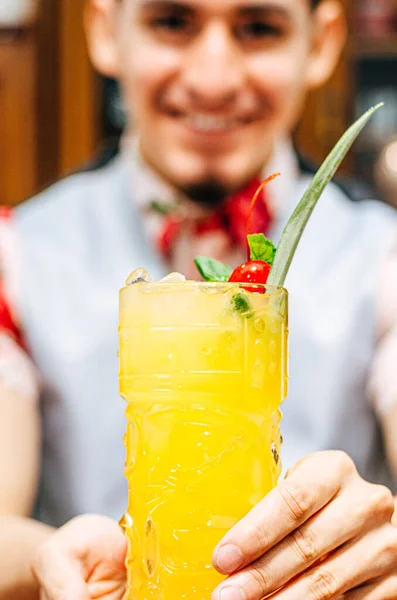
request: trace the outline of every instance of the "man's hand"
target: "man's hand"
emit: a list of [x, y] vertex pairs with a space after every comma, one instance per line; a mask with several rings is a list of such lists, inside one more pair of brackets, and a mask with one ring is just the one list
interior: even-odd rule
[[397, 597], [397, 529], [391, 524], [394, 508], [392, 493], [386, 488], [367, 483], [359, 476], [351, 459], [342, 452], [324, 452], [309, 456], [298, 463], [279, 487], [274, 490], [225, 536], [214, 552], [214, 565], [221, 573], [231, 575], [214, 591], [213, 600], [259, 600], [278, 590], [271, 600], [335, 600], [343, 596], [343, 600], [389, 600]]
[[41, 592], [40, 600], [90, 600], [94, 598], [98, 600], [121, 600], [125, 591], [126, 573], [124, 564], [127, 548], [125, 537], [117, 524], [111, 520], [100, 516], [84, 516], [75, 519], [57, 531], [40, 549], [33, 563], [33, 571], [39, 583]]
[[[214, 553], [214, 564], [219, 571], [230, 576], [214, 593], [214, 600], [258, 600], [278, 590], [274, 600], [336, 600], [342, 596], [346, 600], [385, 600], [397, 597], [397, 529], [391, 523], [394, 507], [392, 493], [385, 488], [367, 483], [358, 474], [351, 460], [342, 452], [326, 452], [310, 456], [299, 462], [283, 483], [270, 494], [227, 534]], [[125, 568], [126, 542], [116, 523], [102, 517], [89, 516], [76, 519], [57, 532], [40, 550], [34, 564], [34, 572], [41, 586], [43, 600], [90, 600], [94, 598], [106, 600], [121, 600], [125, 587]]]

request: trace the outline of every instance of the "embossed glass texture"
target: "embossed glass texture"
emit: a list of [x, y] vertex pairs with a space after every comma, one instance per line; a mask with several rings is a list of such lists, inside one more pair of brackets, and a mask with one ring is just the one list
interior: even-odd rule
[[287, 357], [288, 353], [287, 292], [279, 287], [263, 286], [262, 293], [248, 293], [236, 284], [185, 283], [141, 283], [128, 286], [120, 292], [120, 392], [127, 402], [126, 465], [125, 472], [129, 486], [128, 510], [121, 521], [129, 542], [127, 600], [210, 600], [212, 591], [223, 578], [212, 568], [212, 552], [225, 533], [274, 487], [281, 471], [280, 450], [280, 406], [287, 393]]

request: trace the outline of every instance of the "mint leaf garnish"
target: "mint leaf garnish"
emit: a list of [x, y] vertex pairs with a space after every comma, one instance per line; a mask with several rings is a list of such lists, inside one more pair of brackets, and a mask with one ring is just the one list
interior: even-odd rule
[[206, 257], [197, 257], [194, 261], [200, 273], [204, 280], [211, 282], [227, 282], [229, 278], [233, 271], [232, 268], [224, 264], [217, 260]]
[[267, 239], [264, 234], [260, 233], [261, 234], [256, 234], [248, 235], [247, 237], [250, 250], [250, 260], [260, 260], [272, 265], [274, 261], [275, 255], [277, 250], [273, 242]]
[[162, 216], [167, 216], [172, 213], [175, 212], [176, 206], [174, 206], [170, 204], [162, 203], [160, 201], [154, 200], [150, 203], [150, 210]]
[[251, 309], [252, 311], [251, 305], [248, 299], [245, 294], [239, 292], [234, 294], [231, 300], [232, 309], [248, 317], [251, 316]]
[[366, 112], [360, 119], [350, 127], [336, 145], [327, 158], [313, 179], [308, 189], [293, 213], [285, 228], [278, 246], [273, 266], [269, 275], [268, 284], [283, 286], [298, 244], [308, 221], [321, 195], [340, 165], [347, 153], [362, 130], [374, 114], [384, 103], [380, 103]]

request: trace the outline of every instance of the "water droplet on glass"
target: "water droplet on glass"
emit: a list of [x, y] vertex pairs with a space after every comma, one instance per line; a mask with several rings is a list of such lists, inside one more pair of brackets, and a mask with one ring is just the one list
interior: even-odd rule
[[274, 442], [271, 447], [272, 454], [276, 465], [278, 465], [280, 460], [280, 456], [276, 445]]
[[281, 324], [279, 319], [273, 318], [270, 320], [269, 327], [270, 331], [275, 334], [276, 334], [279, 332]]
[[202, 353], [206, 356], [210, 356], [212, 353], [212, 348], [209, 346], [207, 345], [202, 348]]
[[170, 283], [186, 282], [186, 277], [183, 275], [179, 273], [175, 272], [169, 274], [162, 279], [161, 278], [161, 282]]
[[152, 279], [148, 272], [144, 269], [143, 268], [139, 268], [134, 271], [130, 274], [126, 280], [126, 284], [127, 286], [132, 285], [138, 283], [148, 283], [152, 281]]
[[254, 327], [255, 331], [259, 333], [263, 333], [265, 329], [265, 323], [263, 319], [261, 318], [256, 318], [254, 321]]
[[270, 343], [269, 350], [270, 348], [270, 353], [275, 354], [277, 349], [277, 344], [275, 340], [272, 340]]

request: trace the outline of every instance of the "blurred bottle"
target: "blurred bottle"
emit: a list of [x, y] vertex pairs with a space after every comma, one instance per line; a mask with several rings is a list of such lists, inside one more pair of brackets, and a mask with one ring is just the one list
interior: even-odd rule
[[396, 6], [394, 0], [356, 0], [355, 5], [355, 15], [357, 23], [357, 31], [359, 35], [370, 35], [376, 37], [386, 37], [390, 35], [395, 31], [396, 17]]

